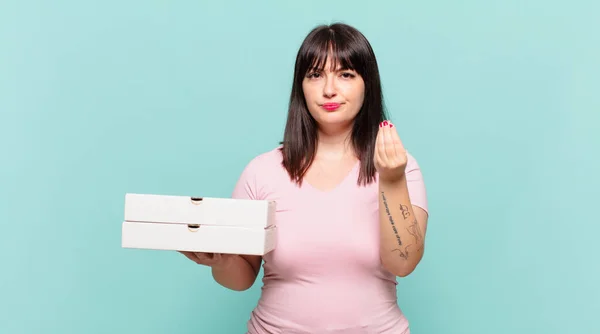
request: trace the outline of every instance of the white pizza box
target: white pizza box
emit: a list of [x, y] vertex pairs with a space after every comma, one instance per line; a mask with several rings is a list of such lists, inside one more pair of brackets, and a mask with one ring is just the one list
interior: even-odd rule
[[125, 197], [125, 221], [138, 222], [169, 223], [181, 224], [181, 223], [223, 226], [266, 228], [274, 225], [275, 201], [205, 197], [178, 196], [168, 195], [140, 194], [128, 193]]
[[254, 255], [263, 255], [274, 249], [276, 244], [276, 234], [275, 213], [276, 205], [275, 201], [240, 199], [146, 194], [134, 194], [128, 193], [125, 200], [125, 219], [122, 224], [122, 247], [127, 248], [185, 251]]

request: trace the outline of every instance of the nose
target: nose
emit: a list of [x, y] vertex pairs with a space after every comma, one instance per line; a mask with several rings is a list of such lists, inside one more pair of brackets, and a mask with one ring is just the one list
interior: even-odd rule
[[327, 75], [326, 78], [323, 89], [323, 93], [324, 97], [329, 98], [335, 97], [337, 94], [336, 95], [335, 80], [334, 75]]

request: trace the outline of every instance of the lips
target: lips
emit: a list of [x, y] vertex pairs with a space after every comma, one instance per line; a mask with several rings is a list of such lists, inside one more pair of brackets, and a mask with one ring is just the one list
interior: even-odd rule
[[329, 111], [333, 111], [339, 108], [340, 107], [340, 103], [326, 103], [322, 105], [323, 108]]

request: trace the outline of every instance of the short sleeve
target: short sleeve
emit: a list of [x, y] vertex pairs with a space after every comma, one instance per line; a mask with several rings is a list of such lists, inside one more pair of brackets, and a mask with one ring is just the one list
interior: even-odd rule
[[427, 194], [425, 185], [422, 173], [418, 163], [412, 155], [408, 154], [407, 156], [408, 160], [405, 172], [410, 200], [412, 205], [418, 206], [428, 212], [428, 205]]
[[255, 158], [246, 165], [238, 179], [234, 187], [232, 194], [232, 199], [249, 199], [254, 200], [261, 199], [258, 193], [259, 189], [258, 190], [257, 171], [259, 168], [258, 164], [258, 160], [259, 159]]

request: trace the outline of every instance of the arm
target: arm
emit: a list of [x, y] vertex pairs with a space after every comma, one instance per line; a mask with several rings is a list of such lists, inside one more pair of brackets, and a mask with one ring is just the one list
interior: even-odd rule
[[[212, 267], [212, 275], [215, 280], [223, 286], [233, 290], [240, 291], [248, 289], [253, 285], [258, 275], [262, 261], [262, 256], [240, 255], [231, 255], [227, 265]], [[264, 198], [258, 176], [265, 167], [262, 157], [256, 157], [246, 165], [234, 187], [232, 194], [232, 198], [237, 199], [259, 200]]]
[[262, 257], [258, 256], [234, 255], [221, 265], [212, 266], [212, 275], [216, 282], [225, 287], [237, 291], [241, 291], [249, 289], [254, 283], [260, 270], [260, 265], [262, 261]]
[[223, 286], [232, 290], [241, 291], [249, 289], [254, 283], [257, 277], [262, 259], [262, 256], [254, 256], [226, 254], [182, 251], [178, 251], [197, 264], [211, 267], [212, 275], [216, 282]]
[[[402, 277], [409, 275], [417, 266], [423, 257], [428, 216], [425, 191], [420, 172], [416, 160], [408, 167], [408, 156], [393, 125], [389, 122], [383, 122], [377, 137], [374, 158], [376, 168], [379, 174], [379, 194], [380, 252], [381, 263], [389, 272]], [[413, 203], [411, 197], [418, 201]]]
[[425, 244], [425, 235], [428, 217], [426, 211], [419, 207], [412, 205], [409, 197], [406, 176], [394, 181], [380, 181], [379, 186], [380, 230], [380, 248], [381, 260], [385, 268], [395, 275], [403, 277], [409, 275], [416, 267], [422, 258]]

